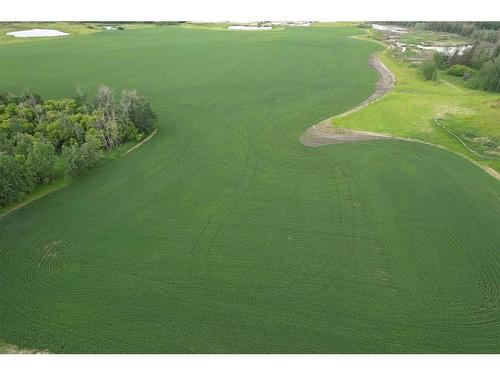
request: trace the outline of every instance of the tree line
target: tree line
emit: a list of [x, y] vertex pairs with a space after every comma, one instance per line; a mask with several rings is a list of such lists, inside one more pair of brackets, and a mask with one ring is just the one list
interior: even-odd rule
[[379, 22], [382, 24], [392, 24], [410, 28], [414, 28], [418, 30], [426, 30], [430, 31], [451, 33], [466, 37], [470, 37], [476, 40], [483, 40], [491, 42], [497, 42], [500, 38], [500, 22], [461, 22], [439, 21], [422, 22], [418, 21], [392, 21], [388, 22]]
[[45, 101], [37, 94], [27, 91], [18, 96], [11, 93], [0, 93], [0, 207], [20, 200], [41, 184], [47, 183], [56, 178], [62, 176], [69, 178], [76, 176], [99, 160], [105, 151], [110, 150], [127, 141], [139, 141], [154, 130], [156, 117], [149, 102], [135, 90], [123, 90], [119, 99], [115, 100], [114, 90], [107, 86], [101, 86], [93, 99], [89, 99], [81, 90], [77, 90], [75, 97], [56, 100], [51, 99]]

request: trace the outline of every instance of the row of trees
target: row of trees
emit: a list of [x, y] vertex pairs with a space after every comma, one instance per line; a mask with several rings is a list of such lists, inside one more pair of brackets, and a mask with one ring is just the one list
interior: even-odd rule
[[389, 22], [382, 22], [380, 23], [392, 24], [410, 28], [414, 28], [418, 30], [426, 30], [430, 31], [451, 33], [471, 38], [478, 41], [484, 41], [495, 42], [500, 40], [500, 22], [459, 22], [437, 21], [428, 22], [410, 21], [393, 21]]
[[26, 92], [18, 96], [8, 93], [0, 93], [0, 207], [21, 199], [39, 185], [50, 181], [63, 174], [68, 178], [76, 176], [96, 162], [102, 157], [102, 153], [128, 141], [138, 141], [153, 131], [156, 117], [149, 102], [134, 90], [123, 90], [119, 101], [115, 100], [114, 92], [110, 87], [100, 86], [94, 99], [89, 100], [83, 92], [78, 91], [75, 98], [45, 101], [37, 94]]

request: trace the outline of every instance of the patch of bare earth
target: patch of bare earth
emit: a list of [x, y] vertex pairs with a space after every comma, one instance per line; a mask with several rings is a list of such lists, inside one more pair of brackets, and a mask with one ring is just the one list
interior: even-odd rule
[[[306, 146], [317, 146], [341, 143], [385, 139], [392, 138], [388, 135], [362, 131], [357, 131], [339, 128], [334, 128], [330, 126], [330, 119], [327, 119], [309, 128], [300, 138], [301, 143]], [[377, 71], [379, 78], [376, 87], [375, 92], [357, 106], [335, 117], [342, 117], [353, 113], [365, 107], [369, 104], [381, 98], [394, 87], [395, 77], [383, 63], [376, 54], [372, 54], [369, 58], [369, 65]]]
[[306, 146], [318, 146], [332, 144], [356, 142], [370, 140], [388, 139], [393, 138], [388, 135], [362, 131], [357, 131], [348, 129], [331, 127], [329, 120], [326, 120], [309, 128], [300, 138], [301, 143]]

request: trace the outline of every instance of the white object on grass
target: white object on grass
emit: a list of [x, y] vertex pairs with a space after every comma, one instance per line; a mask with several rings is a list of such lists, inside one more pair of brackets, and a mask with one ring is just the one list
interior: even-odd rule
[[16, 31], [5, 33], [8, 35], [16, 37], [44, 37], [65, 36], [70, 34], [58, 30], [50, 29], [31, 29], [27, 30]]

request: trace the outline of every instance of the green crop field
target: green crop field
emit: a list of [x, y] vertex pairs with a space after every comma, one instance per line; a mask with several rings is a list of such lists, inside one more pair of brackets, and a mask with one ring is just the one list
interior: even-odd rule
[[373, 92], [378, 75], [367, 65], [368, 55], [384, 48], [374, 43], [348, 37], [364, 31], [353, 27], [290, 28], [269, 32], [244, 32], [181, 27], [160, 26], [3, 45], [0, 50], [0, 90], [18, 92], [27, 87], [47, 98], [70, 97], [78, 84], [93, 92], [100, 83], [117, 88], [136, 88], [150, 100], [159, 117], [159, 132], [148, 142], [132, 152], [88, 171], [70, 184], [0, 218], [0, 341], [27, 350], [71, 353], [90, 352], [194, 353], [431, 352], [500, 352], [500, 183], [471, 162], [453, 153], [429, 145], [395, 140], [373, 141], [308, 148], [299, 143], [300, 134], [312, 124], [352, 108]]

